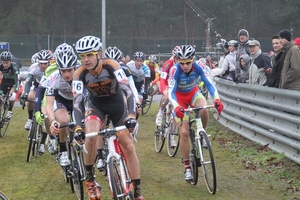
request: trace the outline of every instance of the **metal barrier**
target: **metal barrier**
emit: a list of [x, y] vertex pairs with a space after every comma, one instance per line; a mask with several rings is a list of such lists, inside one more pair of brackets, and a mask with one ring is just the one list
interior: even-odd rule
[[299, 164], [300, 164], [300, 133], [299, 129], [300, 125], [300, 91], [287, 90], [239, 83], [239, 84], [215, 77], [213, 77], [221, 99], [224, 104], [224, 109], [218, 121], [224, 126], [246, 138], [262, 145], [268, 145], [269, 148], [279, 153], [283, 153], [288, 158]]

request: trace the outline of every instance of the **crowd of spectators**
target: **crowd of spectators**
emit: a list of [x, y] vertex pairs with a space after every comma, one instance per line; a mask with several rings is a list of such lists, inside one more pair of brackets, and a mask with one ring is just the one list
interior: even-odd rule
[[[273, 50], [269, 54], [263, 53], [260, 42], [258, 40], [249, 37], [249, 33], [245, 28], [238, 31], [236, 46], [235, 44], [233, 49], [228, 43], [232, 42], [232, 40], [225, 45], [225, 54], [220, 69], [219, 76], [238, 83], [245, 83], [291, 90], [300, 90], [300, 36], [292, 40], [292, 34], [290, 30], [286, 29], [281, 30], [280, 32], [272, 37], [272, 42]], [[232, 60], [233, 55], [236, 61], [234, 64], [231, 62], [223, 62], [227, 60]]]

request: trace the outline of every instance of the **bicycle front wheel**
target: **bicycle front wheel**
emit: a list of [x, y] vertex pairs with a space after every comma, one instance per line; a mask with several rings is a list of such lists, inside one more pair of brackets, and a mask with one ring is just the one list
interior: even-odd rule
[[81, 170], [81, 165], [79, 162], [80, 160], [76, 145], [71, 144], [70, 146], [71, 162], [70, 169], [70, 173], [72, 177], [72, 179], [74, 190], [77, 196], [78, 200], [83, 200], [84, 198], [83, 179], [81, 175], [81, 173], [83, 170], [82, 168]]
[[11, 120], [6, 118], [7, 110], [8, 109], [4, 110], [4, 111], [1, 116], [0, 127], [0, 138], [5, 136], [6, 132], [7, 132], [8, 126], [10, 122], [10, 121]]
[[[215, 194], [216, 192], [217, 183], [216, 176], [216, 171], [213, 153], [209, 138], [208, 137], [206, 133], [207, 132], [200, 132], [200, 135], [203, 141], [198, 141], [198, 144], [199, 146], [201, 146], [201, 153], [200, 151], [201, 159], [201, 163], [204, 175], [205, 182], [208, 190], [211, 194]], [[199, 145], [201, 142], [204, 142], [206, 144], [203, 144]]]
[[157, 129], [154, 134], [154, 135], [155, 150], [158, 154], [159, 153], [162, 151], [164, 145], [165, 139], [164, 132], [165, 130], [163, 126], [165, 125], [160, 125], [162, 126], [158, 126]]
[[1, 190], [0, 193], [0, 200], [9, 200], [9, 199]]
[[142, 101], [144, 101], [142, 108], [142, 115], [145, 115], [150, 109], [152, 103], [153, 97], [150, 95], [148, 95], [148, 99]]
[[29, 140], [27, 156], [27, 162], [30, 162], [31, 156], [33, 156], [37, 153], [35, 152], [36, 150], [36, 143], [37, 137], [36, 139], [37, 123], [35, 121], [35, 117], [32, 123], [32, 125], [29, 131], [29, 133], [28, 140]]
[[123, 179], [121, 175], [121, 171], [120, 166], [116, 157], [113, 156], [109, 158], [108, 166], [109, 170], [109, 177], [110, 185], [113, 197], [114, 200], [123, 199], [123, 198], [120, 198], [123, 196], [125, 200], [124, 193], [123, 194], [124, 189], [123, 184]]
[[179, 129], [176, 123], [172, 118], [169, 125], [169, 129], [167, 139], [168, 137], [167, 144], [167, 148], [168, 154], [170, 157], [174, 157], [176, 154], [179, 148], [179, 144], [180, 138]]
[[196, 158], [196, 152], [195, 137], [195, 133], [193, 129], [190, 129], [189, 132], [190, 139], [191, 145], [191, 149], [192, 147], [189, 157], [192, 173], [193, 179], [189, 182], [193, 185], [196, 185], [198, 181], [198, 168], [199, 164], [198, 164], [199, 159]]

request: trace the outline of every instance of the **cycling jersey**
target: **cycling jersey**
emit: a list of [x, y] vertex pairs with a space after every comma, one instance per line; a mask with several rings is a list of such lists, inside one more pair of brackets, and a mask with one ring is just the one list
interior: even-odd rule
[[25, 88], [25, 93], [29, 93], [31, 86], [33, 85], [35, 89], [37, 88], [40, 83], [41, 80], [44, 74], [44, 72], [40, 70], [39, 63], [35, 63], [30, 66], [28, 74], [28, 77]]
[[163, 94], [163, 91], [167, 88], [168, 84], [169, 70], [170, 72], [171, 67], [175, 64], [174, 59], [170, 59], [166, 61], [163, 64], [162, 71], [160, 77], [160, 93]]
[[127, 78], [122, 68], [116, 60], [105, 58], [99, 61], [99, 72], [90, 71], [84, 66], [79, 67], [75, 72], [73, 76], [73, 88], [74, 102], [73, 106], [76, 125], [80, 126], [81, 122], [83, 106], [83, 98], [84, 100], [83, 90], [84, 86], [89, 92], [89, 98], [87, 99], [85, 120], [88, 120], [92, 118], [103, 122], [106, 114], [110, 114], [112, 119], [113, 124], [116, 126], [123, 124], [125, 119], [128, 115], [127, 109], [122, 94], [121, 88], [127, 87]]
[[[197, 81], [200, 75], [214, 100], [219, 98], [218, 93], [214, 85], [207, 79], [201, 66], [199, 66], [194, 60], [192, 70], [188, 74], [184, 73], [181, 68], [179, 63], [175, 64], [170, 70], [168, 83], [169, 87], [169, 99], [175, 108], [179, 105], [178, 100], [179, 99], [186, 99], [192, 101], [188, 97], [192, 98], [194, 94], [195, 94], [200, 91], [199, 90], [197, 86]], [[188, 105], [181, 105], [182, 107], [186, 107]]]
[[[147, 83], [149, 80], [151, 75], [150, 74], [150, 70], [148, 66], [143, 64], [141, 67], [142, 68], [137, 69], [134, 61], [131, 61], [127, 63], [127, 65], [130, 69], [132, 74], [135, 85], [135, 86], [140, 95], [141, 94], [144, 92], [142, 89], [142, 87], [144, 84], [145, 83], [145, 92], [146, 90], [147, 92], [149, 83]], [[146, 81], [146, 83], [144, 82]]]
[[73, 100], [72, 87], [71, 83], [64, 80], [62, 76], [61, 75], [59, 70], [58, 70], [54, 72], [43, 82], [43, 86], [46, 87], [46, 96], [55, 96], [55, 98], [59, 98], [61, 97], [68, 100]]
[[50, 64], [50, 66], [46, 69], [44, 74], [40, 81], [40, 85], [38, 87], [36, 91], [34, 107], [34, 109], [37, 113], [37, 111], [41, 111], [41, 108], [42, 101], [43, 99], [43, 104], [42, 106], [44, 106], [46, 105], [45, 94], [46, 88], [46, 84], [45, 82], [50, 75], [54, 72], [58, 70], [58, 66], [55, 64]]
[[15, 87], [15, 91], [19, 90], [18, 89], [18, 77], [19, 71], [15, 63], [11, 63], [9, 67], [6, 70], [4, 67], [2, 63], [0, 65], [0, 72], [2, 73], [3, 77], [0, 87], [0, 91], [1, 89], [5, 95], [7, 93], [7, 89], [8, 87], [10, 88]]
[[149, 60], [146, 60], [145, 59], [144, 64], [148, 66], [150, 70], [151, 82], [153, 86], [158, 80], [159, 82], [159, 74], [160, 72], [158, 64], [154, 62], [154, 66], [153, 64], [151, 67], [150, 62]]

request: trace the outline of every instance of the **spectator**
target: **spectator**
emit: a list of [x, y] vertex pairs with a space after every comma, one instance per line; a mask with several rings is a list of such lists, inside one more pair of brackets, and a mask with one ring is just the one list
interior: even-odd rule
[[274, 61], [272, 65], [273, 69], [271, 74], [267, 81], [267, 86], [269, 87], [273, 87], [277, 88], [279, 87], [280, 77], [282, 69], [284, 62], [285, 53], [282, 49], [282, 45], [280, 43], [278, 34], [272, 37], [272, 44], [274, 51]]
[[239, 60], [240, 60], [238, 67], [237, 65], [236, 74], [236, 78], [235, 82], [240, 83], [249, 83], [249, 70], [252, 64], [251, 59], [248, 54], [244, 54], [242, 55], [241, 55]]
[[211, 57], [211, 53], [209, 52], [207, 52], [205, 57], [206, 61], [206, 65], [209, 66], [210, 69], [214, 69], [215, 67], [215, 66], [213, 62]]
[[249, 71], [249, 82], [250, 84], [259, 85], [263, 85], [266, 83], [267, 77], [271, 73], [272, 69], [271, 63], [269, 57], [261, 51], [260, 45], [259, 41], [255, 40], [251, 40], [249, 43], [250, 55], [253, 61], [253, 63], [250, 68]]
[[296, 38], [294, 41], [294, 44], [297, 45], [299, 50], [300, 50], [300, 38]]
[[249, 34], [247, 30], [245, 29], [241, 29], [240, 31], [239, 29], [238, 36], [238, 41], [239, 43], [237, 49], [236, 47], [237, 52], [236, 57], [236, 66], [240, 66], [239, 65], [240, 60], [239, 59], [241, 55], [246, 54], [250, 55], [249, 47], [248, 46]]
[[288, 29], [284, 29], [279, 32], [280, 42], [280, 43], [283, 47], [282, 48], [285, 52], [284, 62], [282, 70], [280, 79], [279, 88], [293, 90], [300, 90], [300, 52], [298, 48], [291, 39], [291, 33]]
[[236, 63], [236, 49], [235, 44], [238, 42], [235, 40], [231, 40], [228, 42], [228, 46], [229, 54], [227, 55], [226, 56], [223, 62], [221, 67], [222, 67], [219, 75], [221, 76], [228, 75], [227, 78], [227, 79], [232, 81], [233, 80], [235, 79]]

